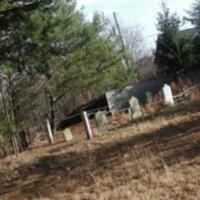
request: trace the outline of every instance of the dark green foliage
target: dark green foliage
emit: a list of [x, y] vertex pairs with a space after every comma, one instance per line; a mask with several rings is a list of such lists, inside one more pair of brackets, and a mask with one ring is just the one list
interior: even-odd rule
[[[92, 23], [85, 20], [83, 10], [76, 10], [76, 4], [73, 0], [67, 3], [61, 0], [53, 1], [29, 1], [30, 4], [25, 3], [20, 6], [9, 1], [4, 1], [0, 8], [1, 12], [0, 17], [1, 24], [0, 35], [0, 68], [1, 78], [5, 77], [5, 81], [1, 85], [2, 93], [4, 93], [6, 103], [1, 102], [2, 106], [1, 119], [2, 117], [2, 126], [0, 123], [0, 133], [18, 137], [18, 133], [27, 128], [37, 127], [42, 128], [46, 118], [50, 118], [52, 128], [55, 129], [56, 125], [55, 123], [61, 115], [62, 111], [60, 102], [71, 95], [80, 94], [83, 90], [91, 93], [93, 97], [103, 94], [106, 90], [123, 86], [128, 83], [132, 76], [132, 72], [124, 68], [121, 62], [122, 54], [118, 49], [116, 41], [117, 40], [107, 26], [107, 21], [100, 14], [95, 14]], [[16, 138], [11, 138], [12, 142], [16, 151]], [[33, 5], [38, 4], [29, 9], [25, 9], [29, 5]], [[12, 127], [6, 130], [4, 123], [8, 127]], [[3, 23], [9, 20], [9, 23]]]
[[164, 3], [162, 6], [162, 10], [158, 15], [158, 21], [157, 28], [160, 32], [158, 37], [157, 39], [155, 57], [155, 61], [158, 66], [159, 72], [159, 73], [163, 75], [170, 74], [180, 74], [184, 72], [188, 71], [192, 69], [194, 55], [193, 57], [193, 36], [191, 35], [187, 35], [183, 34], [180, 30], [180, 20], [176, 13], [171, 14], [169, 10]]
[[162, 8], [161, 12], [158, 13], [157, 22], [158, 20], [157, 27], [158, 31], [163, 34], [168, 35], [170, 37], [172, 37], [177, 34], [178, 30], [179, 30], [180, 20], [176, 13], [171, 14], [169, 9], [165, 3], [162, 3]]
[[199, 0], [195, 0], [191, 7], [191, 9], [186, 13], [188, 13], [188, 17], [186, 17], [186, 21], [187, 20], [193, 25], [194, 25], [196, 33], [193, 37], [192, 43], [193, 47], [192, 52], [193, 58], [193, 62], [192, 62], [194, 70], [195, 69], [199, 69], [200, 63], [200, 2]]
[[157, 64], [159, 68], [160, 73], [165, 74], [173, 72], [176, 72], [181, 67], [176, 65], [179, 63], [178, 46], [177, 33], [178, 33], [180, 21], [176, 15], [175, 13], [171, 15], [169, 10], [164, 3], [163, 5], [162, 3], [162, 10], [159, 14], [158, 12], [158, 16], [157, 20], [158, 20], [157, 28], [160, 32], [159, 36], [158, 36], [156, 49], [155, 56], [155, 61]]

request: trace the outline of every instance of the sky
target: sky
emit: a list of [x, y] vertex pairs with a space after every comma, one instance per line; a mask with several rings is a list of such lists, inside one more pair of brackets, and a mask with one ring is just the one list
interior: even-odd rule
[[[125, 26], [139, 26], [146, 41], [145, 41], [148, 48], [155, 48], [156, 35], [158, 34], [156, 27], [156, 19], [158, 11], [160, 10], [161, 0], [77, 0], [78, 8], [83, 6], [88, 19], [92, 18], [94, 12], [97, 11], [101, 12], [103, 11], [106, 16], [111, 17], [113, 12], [116, 12], [118, 17], [119, 21], [124, 23]], [[177, 12], [180, 17], [184, 16], [186, 10], [190, 9], [193, 0], [166, 0], [168, 6], [172, 12]], [[191, 27], [188, 23], [181, 28], [183, 29]]]

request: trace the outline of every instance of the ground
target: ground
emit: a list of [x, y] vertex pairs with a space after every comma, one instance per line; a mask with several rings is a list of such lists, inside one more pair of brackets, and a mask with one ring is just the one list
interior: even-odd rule
[[23, 153], [19, 157], [11, 156], [0, 160], [0, 199], [4, 200], [99, 200], [166, 200], [170, 199], [179, 200], [195, 200], [200, 199], [200, 111], [200, 106], [197, 102], [196, 104], [184, 105], [177, 108], [172, 108], [152, 116], [148, 116], [139, 122], [126, 124], [97, 136], [93, 140], [87, 141], [81, 128], [73, 131], [76, 131], [74, 140], [68, 143], [60, 141], [51, 146], [48, 145], [31, 149]]

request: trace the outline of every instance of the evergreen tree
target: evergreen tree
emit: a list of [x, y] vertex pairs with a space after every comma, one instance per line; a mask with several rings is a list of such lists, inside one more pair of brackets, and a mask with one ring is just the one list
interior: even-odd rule
[[158, 19], [157, 17], [158, 22], [157, 27], [159, 34], [157, 39], [155, 57], [155, 61], [158, 66], [158, 67], [160, 74], [179, 74], [185, 71], [190, 67], [191, 55], [192, 48], [191, 44], [192, 38], [181, 33], [180, 30], [180, 20], [176, 13], [171, 14], [169, 8], [167, 8], [166, 4], [162, 3], [162, 11], [158, 13]]
[[[121, 53], [116, 46], [115, 39], [111, 32], [107, 29], [106, 20], [102, 19], [100, 15], [96, 14], [91, 22], [85, 21], [83, 10], [77, 10], [75, 2], [71, 1], [67, 3], [61, 0], [53, 1], [42, 1], [35, 7], [28, 9], [23, 8], [28, 5], [23, 3], [22, 7], [9, 7], [13, 5], [5, 4], [4, 8], [11, 9], [9, 12], [5, 11], [0, 16], [0, 21], [4, 22], [9, 18], [10, 24], [3, 23], [0, 33], [0, 65], [1, 77], [5, 79], [2, 83], [2, 89], [1, 93], [5, 95], [5, 101], [0, 102], [4, 108], [2, 113], [8, 113], [9, 119], [6, 114], [2, 114], [4, 120], [14, 128], [8, 130], [9, 135], [15, 135], [14, 139], [15, 143], [15, 152], [19, 150], [18, 133], [27, 127], [36, 126], [36, 121], [38, 126], [43, 123], [46, 116], [50, 119], [53, 130], [56, 128], [55, 121], [57, 117], [59, 102], [67, 96], [83, 89], [95, 91], [94, 95], [100, 94], [109, 89], [120, 86], [128, 82], [132, 76], [131, 72], [123, 67], [121, 63]], [[8, 131], [3, 128], [2, 133]], [[9, 104], [4, 102], [9, 99]]]
[[199, 0], [195, 0], [191, 7], [191, 9], [187, 12], [188, 16], [186, 19], [188, 21], [193, 25], [196, 32], [197, 33], [193, 36], [192, 41], [193, 48], [192, 49], [192, 57], [193, 57], [192, 61], [192, 65], [193, 69], [199, 69], [200, 59], [200, 26], [200, 2]]

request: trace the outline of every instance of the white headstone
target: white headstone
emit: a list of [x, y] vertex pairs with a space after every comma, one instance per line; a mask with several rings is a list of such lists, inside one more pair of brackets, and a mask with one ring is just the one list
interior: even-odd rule
[[150, 92], [146, 92], [146, 95], [145, 93], [147, 100], [148, 103], [152, 103], [153, 99], [152, 97], [152, 93]]
[[70, 129], [68, 128], [65, 129], [63, 135], [64, 133], [64, 137], [66, 141], [69, 141], [73, 139], [73, 136]]
[[164, 103], [165, 105], [174, 106], [174, 100], [171, 88], [169, 85], [165, 84], [163, 88], [162, 88], [164, 99]]
[[140, 118], [141, 116], [142, 118], [142, 113], [140, 108], [139, 101], [136, 97], [131, 97], [131, 99], [129, 101], [130, 108], [132, 115], [132, 119], [136, 120]]

